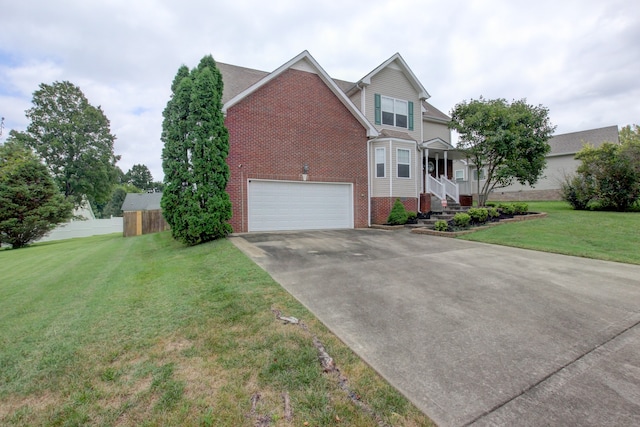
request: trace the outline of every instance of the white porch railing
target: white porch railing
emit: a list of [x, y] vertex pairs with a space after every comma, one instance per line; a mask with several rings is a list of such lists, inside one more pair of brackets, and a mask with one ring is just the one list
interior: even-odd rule
[[427, 175], [426, 192], [433, 194], [442, 200], [446, 199], [446, 194], [444, 185], [438, 180], [430, 175]]
[[459, 187], [457, 183], [453, 182], [448, 179], [443, 175], [439, 178], [444, 188], [445, 194], [455, 201], [457, 203], [459, 203]]
[[444, 176], [445, 175], [441, 176], [439, 180], [427, 174], [426, 187], [426, 192], [434, 195], [441, 200], [445, 200], [447, 196], [459, 204], [459, 185], [456, 183], [451, 181]]

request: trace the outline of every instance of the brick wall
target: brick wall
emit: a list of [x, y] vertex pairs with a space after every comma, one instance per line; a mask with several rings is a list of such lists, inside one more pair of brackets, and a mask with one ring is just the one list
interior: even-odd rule
[[366, 227], [368, 210], [367, 197], [368, 191], [367, 168], [367, 139], [365, 129], [316, 74], [289, 69], [228, 110], [225, 123], [230, 133], [230, 152], [227, 160], [231, 174], [227, 188], [233, 205], [233, 215], [230, 222], [235, 232], [247, 231], [247, 179], [302, 180], [303, 164], [309, 165], [308, 180], [320, 182], [351, 182], [354, 186], [354, 224], [356, 228]]
[[[385, 224], [394, 203], [397, 198], [391, 197], [375, 197], [371, 199], [371, 224]], [[417, 212], [418, 210], [418, 198], [400, 198], [406, 210]]]
[[550, 189], [546, 190], [532, 190], [512, 192], [492, 192], [489, 196], [489, 201], [557, 201], [562, 200], [561, 191], [557, 189]]

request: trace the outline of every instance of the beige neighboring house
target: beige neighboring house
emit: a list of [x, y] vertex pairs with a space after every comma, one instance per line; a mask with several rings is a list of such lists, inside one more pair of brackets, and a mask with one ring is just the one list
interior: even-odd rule
[[[556, 135], [549, 140], [551, 150], [547, 157], [547, 164], [542, 178], [533, 187], [516, 183], [510, 186], [494, 190], [489, 196], [489, 200], [496, 201], [552, 200], [561, 200], [560, 188], [566, 177], [574, 174], [581, 162], [575, 159], [575, 155], [588, 143], [597, 148], [605, 142], [619, 143], [618, 126], [609, 126], [601, 128]], [[478, 172], [472, 164], [464, 160], [456, 160], [453, 165], [455, 181], [460, 185], [461, 194], [477, 194]], [[483, 176], [486, 171], [480, 171], [480, 187], [484, 184]]]

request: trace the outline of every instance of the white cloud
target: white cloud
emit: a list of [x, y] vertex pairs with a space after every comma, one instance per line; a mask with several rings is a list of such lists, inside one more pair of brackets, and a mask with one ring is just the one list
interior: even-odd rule
[[170, 84], [181, 63], [193, 68], [202, 56], [210, 53], [219, 61], [270, 71], [307, 49], [332, 77], [350, 80], [359, 79], [396, 52], [400, 52], [432, 96], [431, 103], [447, 113], [457, 102], [479, 97], [517, 99], [526, 97], [530, 103], [547, 105], [560, 133], [614, 124], [622, 125], [640, 122], [640, 83], [636, 77], [640, 66], [640, 17], [635, 0], [608, 1], [544, 0], [533, 2], [500, 0], [447, 2], [410, 0], [384, 1], [299, 2], [294, 0], [213, 2], [202, 0], [175, 2], [168, 0], [89, 2], [78, 0], [39, 1], [27, 0], [3, 5], [0, 17], [0, 115], [7, 117], [6, 128], [27, 126], [23, 113], [38, 85], [64, 79], [79, 85], [91, 103], [102, 106], [117, 137], [116, 152], [122, 155], [120, 166], [125, 171], [135, 163], [147, 164], [155, 178], [161, 178], [161, 115], [169, 95]]

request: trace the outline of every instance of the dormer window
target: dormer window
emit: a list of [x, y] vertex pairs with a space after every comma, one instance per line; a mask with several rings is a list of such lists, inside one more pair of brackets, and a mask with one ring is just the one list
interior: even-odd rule
[[379, 95], [375, 93], [375, 118], [376, 124], [386, 125], [413, 130], [413, 102]]

